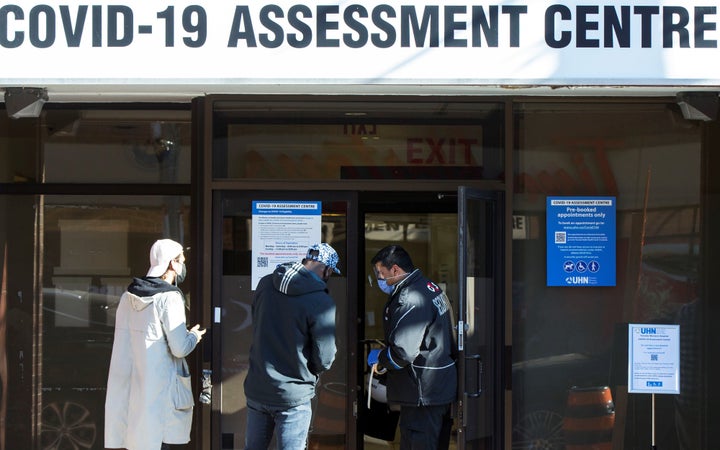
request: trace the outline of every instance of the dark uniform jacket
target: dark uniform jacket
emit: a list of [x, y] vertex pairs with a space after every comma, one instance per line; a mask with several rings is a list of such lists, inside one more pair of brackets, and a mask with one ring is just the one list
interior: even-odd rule
[[252, 307], [253, 337], [249, 358], [249, 369], [244, 385], [245, 395], [250, 399], [265, 405], [279, 407], [292, 407], [306, 402], [313, 398], [319, 375], [331, 367], [336, 353], [335, 332], [335, 303], [326, 290], [326, 283], [298, 263], [289, 263], [278, 266], [273, 273], [265, 276], [259, 281]]
[[421, 271], [417, 269], [396, 285], [384, 309], [383, 324], [387, 347], [379, 353], [379, 365], [388, 369], [387, 382], [388, 403], [401, 405], [424, 406], [448, 404], [456, 400], [457, 376], [455, 361], [455, 342], [449, 301], [444, 293], [435, 283], [423, 276]]

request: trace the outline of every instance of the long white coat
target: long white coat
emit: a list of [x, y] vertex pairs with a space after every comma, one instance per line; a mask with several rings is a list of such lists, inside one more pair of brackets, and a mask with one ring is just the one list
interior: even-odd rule
[[121, 298], [117, 312], [105, 407], [105, 447], [133, 450], [159, 450], [162, 443], [181, 444], [189, 442], [193, 408], [182, 410], [175, 409], [171, 395], [178, 362], [193, 350], [198, 341], [195, 335], [187, 330], [183, 296], [178, 292], [170, 291], [156, 294], [151, 297], [140, 297], [126, 291]]

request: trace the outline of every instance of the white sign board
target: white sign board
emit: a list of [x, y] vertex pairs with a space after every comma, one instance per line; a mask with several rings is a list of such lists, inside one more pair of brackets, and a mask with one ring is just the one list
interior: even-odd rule
[[628, 393], [680, 394], [680, 378], [679, 373], [680, 361], [679, 347], [680, 349], [679, 325], [641, 324], [629, 324], [628, 345]]
[[631, 0], [519, 0], [458, 2], [378, 0], [305, 2], [278, 0], [273, 2], [98, 0], [88, 4], [55, 0], [19, 0], [0, 6], [0, 59], [3, 63], [0, 85], [104, 84], [143, 84], [161, 86], [167, 83], [232, 85], [257, 84], [370, 84], [545, 85], [711, 86], [720, 84], [719, 19], [716, 0], [650, 0], [639, 3]]
[[259, 281], [263, 276], [273, 272], [277, 265], [288, 262], [299, 262], [305, 257], [309, 246], [321, 240], [322, 204], [318, 201], [307, 202], [297, 201], [253, 201], [252, 214], [252, 291], [256, 288]]

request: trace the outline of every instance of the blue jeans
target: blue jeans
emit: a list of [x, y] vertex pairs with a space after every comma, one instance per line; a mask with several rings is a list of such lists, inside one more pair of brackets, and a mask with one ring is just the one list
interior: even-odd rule
[[277, 448], [284, 450], [302, 450], [306, 448], [308, 432], [312, 417], [311, 401], [289, 408], [267, 406], [247, 399], [247, 424], [245, 450], [266, 450], [270, 443], [274, 432], [277, 427]]

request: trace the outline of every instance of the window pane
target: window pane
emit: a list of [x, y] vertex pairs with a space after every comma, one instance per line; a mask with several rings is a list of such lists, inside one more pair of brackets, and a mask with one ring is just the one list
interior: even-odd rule
[[[693, 325], [685, 330], [696, 332], [694, 317], [698, 269], [700, 185], [700, 126], [684, 120], [675, 104], [568, 104], [542, 103], [519, 105], [515, 113], [518, 142], [515, 173], [514, 215], [529, 226], [513, 241], [513, 364], [514, 444], [543, 441], [576, 444], [579, 440], [598, 439], [597, 446], [609, 444], [615, 415], [627, 448], [650, 448], [650, 395], [627, 394], [627, 323], [677, 323], [688, 319]], [[613, 287], [547, 287], [545, 276], [545, 197], [550, 196], [617, 196], [617, 285]], [[699, 423], [697, 404], [680, 412], [680, 401], [694, 401], [686, 397], [667, 395], [656, 397], [657, 440], [669, 448], [677, 448], [678, 437], [689, 424]], [[594, 421], [597, 428], [580, 431], [563, 418], [573, 414], [572, 401], [595, 394], [596, 402], [611, 398], [617, 408]], [[696, 358], [685, 350], [680, 353], [683, 370], [690, 368]]]
[[0, 110], [0, 183], [16, 183], [33, 182], [37, 180], [37, 119], [10, 119], [4, 112]]
[[46, 109], [38, 119], [11, 119], [0, 116], [0, 182], [89, 183], [190, 183], [190, 110], [132, 110]]
[[[339, 103], [328, 105], [323, 117], [316, 117], [318, 113], [290, 105], [279, 112], [268, 106], [277, 115], [263, 124], [257, 124], [257, 115], [250, 115], [250, 106], [237, 105], [220, 110], [217, 122], [225, 125], [217, 126], [213, 152], [214, 178], [296, 179], [500, 179], [503, 171], [502, 104], [391, 104], [381, 108], [376, 104], [344, 105]], [[291, 119], [284, 119], [283, 113], [290, 115]]]
[[[104, 399], [113, 338], [116, 311], [120, 297], [133, 277], [144, 277], [149, 267], [148, 253], [153, 241], [167, 236], [187, 245], [188, 237], [189, 197], [140, 197], [124, 196], [90, 197], [56, 196], [44, 198], [41, 235], [44, 243], [42, 281], [42, 294], [38, 300], [43, 310], [41, 347], [36, 350], [41, 354], [42, 370], [38, 385], [42, 398], [42, 426], [40, 439], [43, 443], [64, 442], [59, 448], [103, 449]], [[188, 293], [192, 286], [180, 285]]]

